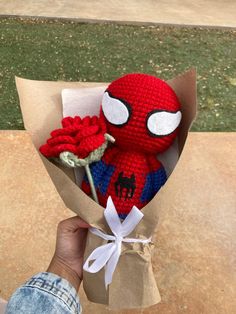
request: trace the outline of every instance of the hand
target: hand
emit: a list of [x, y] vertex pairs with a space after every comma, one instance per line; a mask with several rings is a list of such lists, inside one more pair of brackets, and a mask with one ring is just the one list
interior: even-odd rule
[[90, 226], [80, 218], [76, 216], [60, 222], [58, 226], [57, 232], [56, 249], [54, 255], [47, 271], [57, 274], [61, 277], [67, 279], [78, 291], [82, 278], [83, 259], [85, 247], [87, 235], [87, 230]]

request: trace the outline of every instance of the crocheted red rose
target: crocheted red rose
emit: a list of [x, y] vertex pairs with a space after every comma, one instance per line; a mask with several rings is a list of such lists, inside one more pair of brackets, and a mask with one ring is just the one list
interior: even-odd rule
[[51, 138], [48, 139], [46, 143], [39, 148], [40, 152], [47, 158], [54, 157], [59, 157], [61, 152], [68, 151], [74, 154], [80, 158], [85, 158], [93, 151], [102, 145], [105, 141], [104, 135], [106, 132], [106, 126], [103, 119], [99, 118], [96, 116], [91, 117], [87, 116], [82, 119], [78, 116], [73, 117], [75, 118], [69, 117], [63, 118], [62, 123], [61, 121], [62, 127], [51, 132]]

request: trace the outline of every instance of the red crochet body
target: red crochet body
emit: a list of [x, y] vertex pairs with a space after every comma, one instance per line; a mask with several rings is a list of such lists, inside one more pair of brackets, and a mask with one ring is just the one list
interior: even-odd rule
[[[142, 196], [146, 181], [147, 175], [152, 172], [156, 171], [162, 167], [161, 163], [154, 156], [139, 152], [131, 151], [121, 151], [114, 147], [107, 151], [106, 155], [104, 156], [103, 161], [107, 164], [115, 167], [106, 193], [104, 196], [98, 189], [98, 195], [100, 203], [105, 207], [108, 196], [111, 196], [114, 203], [120, 214], [127, 215], [134, 205], [140, 209], [147, 204], [149, 200], [142, 200]], [[133, 177], [135, 180], [131, 181]]]
[[[111, 196], [118, 212], [121, 218], [125, 218], [134, 205], [140, 209], [144, 206], [151, 200], [166, 181], [166, 173], [161, 163], [157, 160], [156, 155], [165, 150], [171, 145], [176, 136], [178, 131], [178, 127], [173, 127], [168, 134], [168, 127], [163, 126], [160, 130], [161, 133], [167, 130], [167, 134], [155, 135], [151, 131], [159, 131], [154, 122], [150, 132], [148, 123], [150, 115], [160, 112], [169, 115], [171, 119], [175, 114], [179, 115], [180, 104], [173, 90], [163, 81], [153, 76], [142, 74], [129, 74], [116, 80], [109, 85], [104, 95], [101, 108], [101, 116], [105, 119], [107, 127], [107, 132], [113, 136], [116, 141], [113, 147], [106, 150], [102, 160], [92, 165], [91, 169], [98, 195], [99, 200], [101, 205], [106, 206], [107, 197]], [[89, 194], [90, 190], [86, 176], [82, 184], [82, 189]], [[163, 124], [162, 120], [159, 124]]]

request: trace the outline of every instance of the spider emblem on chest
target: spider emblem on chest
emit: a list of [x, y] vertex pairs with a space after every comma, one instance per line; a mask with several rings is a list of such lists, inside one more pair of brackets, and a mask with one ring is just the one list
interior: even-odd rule
[[135, 179], [135, 175], [133, 174], [129, 177], [124, 176], [123, 173], [124, 172], [120, 172], [117, 179], [115, 183], [115, 192], [117, 197], [126, 199], [134, 197], [133, 196], [136, 188]]

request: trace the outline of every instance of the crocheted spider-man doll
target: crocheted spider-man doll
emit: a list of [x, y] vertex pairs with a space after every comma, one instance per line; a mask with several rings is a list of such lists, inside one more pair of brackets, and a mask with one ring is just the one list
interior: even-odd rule
[[[156, 157], [157, 153], [163, 152], [171, 145], [177, 134], [179, 124], [181, 120], [180, 104], [176, 95], [169, 85], [159, 78], [145, 74], [128, 74], [112, 82], [108, 87], [103, 96], [100, 115], [106, 122], [107, 128], [107, 132], [115, 138], [115, 144], [106, 150], [102, 160], [92, 164], [91, 169], [100, 204], [105, 207], [108, 196], [111, 196], [115, 205], [120, 218], [125, 218], [134, 205], [140, 209], [148, 203], [155, 195], [167, 179], [165, 169]], [[86, 175], [82, 183], [82, 188], [87, 194], [91, 193]]]

